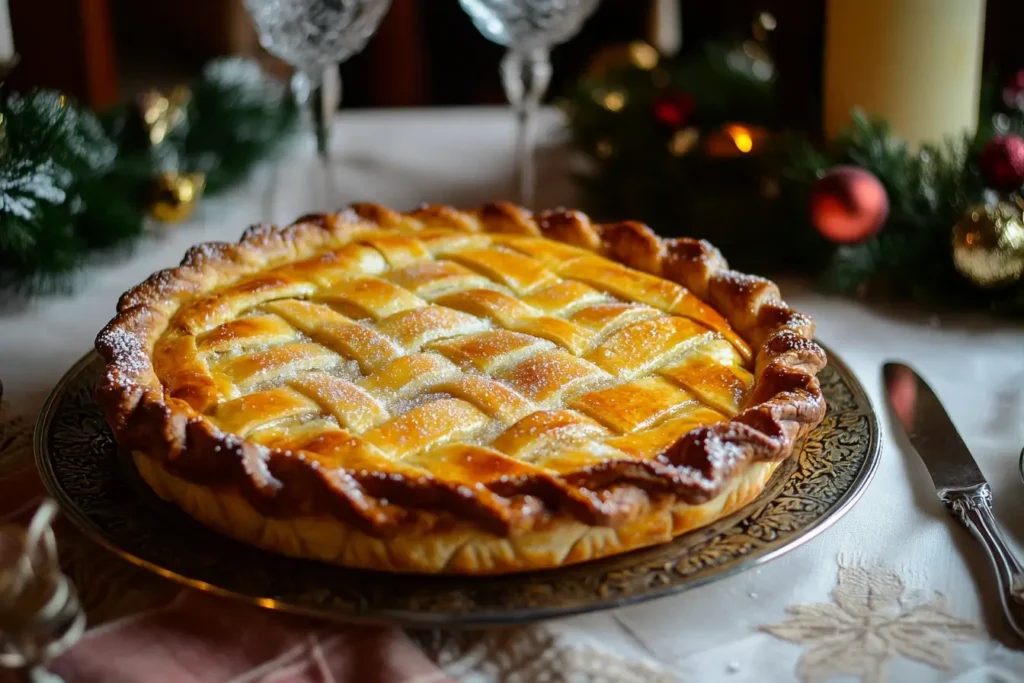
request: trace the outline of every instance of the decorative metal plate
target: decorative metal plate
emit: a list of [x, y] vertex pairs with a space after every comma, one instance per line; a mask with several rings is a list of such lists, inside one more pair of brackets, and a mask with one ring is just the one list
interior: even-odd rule
[[227, 539], [198, 524], [175, 507], [158, 499], [144, 484], [126, 454], [120, 452], [92, 395], [103, 369], [99, 357], [90, 352], [67, 373], [50, 395], [36, 426], [35, 455], [46, 486], [73, 522], [100, 544], [133, 563], [190, 586], [277, 609], [348, 621], [390, 622], [410, 626], [479, 626], [518, 623], [626, 605], [686, 590], [768, 561], [819, 533], [853, 505], [869, 482], [879, 459], [879, 430], [876, 416], [860, 383], [834, 354], [819, 378], [830, 409], [824, 421], [801, 442], [798, 455], [780, 466], [762, 495], [748, 507], [710, 526], [681, 536], [671, 543], [596, 562], [561, 569], [504, 577], [477, 578], [404, 576], [352, 570], [270, 554]]

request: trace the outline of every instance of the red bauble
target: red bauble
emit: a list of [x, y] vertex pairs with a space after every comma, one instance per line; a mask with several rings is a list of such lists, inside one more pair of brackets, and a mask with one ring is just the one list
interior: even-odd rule
[[675, 129], [683, 127], [688, 121], [695, 108], [695, 100], [690, 94], [683, 92], [673, 92], [659, 96], [655, 101], [653, 110], [654, 116], [659, 122], [668, 127]]
[[986, 143], [979, 158], [979, 164], [983, 178], [988, 185], [994, 189], [1006, 191], [1018, 189], [1024, 182], [1024, 139], [1016, 135], [1007, 135], [994, 137]]
[[812, 186], [809, 207], [811, 222], [824, 237], [835, 243], [854, 243], [866, 240], [881, 229], [888, 217], [889, 203], [884, 186], [873, 174], [859, 167], [839, 166], [831, 169]]

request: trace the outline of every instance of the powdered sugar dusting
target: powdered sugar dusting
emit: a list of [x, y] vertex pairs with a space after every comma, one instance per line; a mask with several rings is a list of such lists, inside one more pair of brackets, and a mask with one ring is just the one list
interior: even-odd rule
[[201, 265], [206, 262], [218, 260], [223, 258], [226, 250], [234, 245], [224, 242], [208, 242], [196, 245], [189, 249], [183, 261], [183, 265]]
[[354, 360], [343, 360], [330, 370], [330, 373], [340, 378], [348, 380], [353, 382], [357, 381], [363, 377], [360, 366], [358, 361]]
[[413, 397], [397, 401], [390, 405], [390, 413], [395, 417], [402, 415], [416, 408], [438, 400], [451, 399], [452, 395], [442, 392], [435, 392], [422, 394]]
[[714, 429], [709, 430], [709, 435], [705, 442], [705, 451], [711, 478], [716, 479], [724, 473], [728, 473], [740, 461], [745, 458], [746, 450], [742, 445], [742, 434], [737, 426], [733, 423], [721, 423]]
[[471, 445], [484, 446], [488, 446], [501, 434], [507, 429], [507, 425], [496, 419], [492, 419], [484, 428], [472, 435], [473, 436], [465, 441]]
[[269, 223], [254, 224], [247, 228], [243, 234], [243, 240], [250, 241], [264, 240], [278, 234], [280, 230], [277, 225]]
[[196, 291], [197, 287], [191, 282], [187, 283], [181, 268], [165, 269], [152, 274], [142, 285], [129, 290], [123, 298], [123, 302], [129, 306], [138, 304], [142, 301], [155, 298], [157, 303], [166, 303], [177, 291], [186, 290]]
[[138, 376], [148, 371], [151, 366], [149, 358], [138, 336], [126, 330], [122, 327], [114, 325], [106, 328], [97, 336], [97, 344], [107, 349], [115, 367], [128, 378]]

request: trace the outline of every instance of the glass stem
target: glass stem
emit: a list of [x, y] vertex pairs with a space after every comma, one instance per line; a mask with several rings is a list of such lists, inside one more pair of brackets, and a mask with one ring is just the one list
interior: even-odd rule
[[330, 141], [334, 118], [336, 114], [341, 101], [341, 81], [338, 63], [330, 63], [324, 67], [311, 94], [311, 101], [318, 154], [325, 163], [330, 160]]
[[536, 182], [534, 157], [536, 138], [536, 113], [550, 82], [552, 69], [547, 48], [540, 48], [524, 51], [511, 48], [501, 62], [501, 80], [507, 96], [514, 109], [516, 120], [516, 138], [515, 163], [518, 186], [519, 203], [533, 210], [535, 186]]

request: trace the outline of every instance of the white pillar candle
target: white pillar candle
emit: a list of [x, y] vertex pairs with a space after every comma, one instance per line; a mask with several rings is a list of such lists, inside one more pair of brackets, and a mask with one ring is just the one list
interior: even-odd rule
[[12, 28], [9, 13], [8, 0], [0, 0], [0, 64], [9, 62], [15, 57], [15, 51]]
[[654, 0], [651, 15], [651, 24], [650, 31], [652, 44], [663, 56], [672, 56], [678, 52], [682, 44], [682, 24], [680, 0]]
[[824, 80], [824, 121], [826, 134], [830, 139], [849, 123], [851, 109], [856, 107], [887, 120], [895, 133], [915, 146], [923, 142], [937, 142], [948, 136], [977, 129], [984, 27], [985, 0], [828, 0]]

